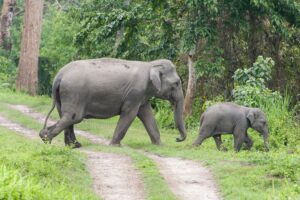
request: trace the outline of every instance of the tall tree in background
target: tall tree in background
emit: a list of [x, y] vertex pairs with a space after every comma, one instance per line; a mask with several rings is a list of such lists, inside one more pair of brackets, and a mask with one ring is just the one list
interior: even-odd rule
[[8, 40], [8, 39], [10, 36], [10, 31], [9, 29], [12, 23], [12, 21], [16, 4], [16, 0], [4, 0], [3, 2], [1, 14], [0, 25], [0, 45], [1, 45], [5, 48], [3, 49], [10, 50], [11, 48], [11, 44]]
[[21, 91], [25, 91], [32, 95], [36, 95], [37, 91], [38, 83], [38, 61], [40, 41], [42, 20], [43, 6], [43, 0], [25, 0], [25, 7], [24, 24], [22, 36], [21, 49], [19, 65], [19, 69], [16, 82], [16, 86], [17, 90]]

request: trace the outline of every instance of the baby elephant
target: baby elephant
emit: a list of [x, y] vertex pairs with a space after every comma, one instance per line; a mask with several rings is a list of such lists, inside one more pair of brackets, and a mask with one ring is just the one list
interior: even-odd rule
[[200, 145], [206, 138], [213, 136], [218, 149], [219, 151], [222, 143], [221, 138], [221, 134], [232, 133], [234, 136], [234, 147], [237, 152], [239, 151], [244, 141], [247, 149], [250, 150], [252, 146], [253, 142], [248, 135], [247, 130], [250, 127], [262, 134], [264, 139], [264, 144], [267, 151], [268, 149], [268, 128], [266, 118], [264, 113], [260, 109], [256, 108], [250, 108], [227, 102], [228, 103], [220, 103], [212, 106], [207, 109], [202, 115], [200, 121], [200, 130], [198, 138], [194, 141], [193, 145], [196, 146]]

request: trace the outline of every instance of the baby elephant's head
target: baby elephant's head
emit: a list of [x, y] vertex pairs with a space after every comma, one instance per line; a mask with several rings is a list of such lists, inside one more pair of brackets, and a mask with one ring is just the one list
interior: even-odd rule
[[248, 119], [250, 123], [250, 127], [262, 134], [264, 139], [264, 143], [266, 150], [269, 150], [268, 145], [268, 134], [269, 134], [268, 130], [268, 126], [266, 118], [264, 112], [257, 108], [251, 108], [247, 116], [247, 120]]

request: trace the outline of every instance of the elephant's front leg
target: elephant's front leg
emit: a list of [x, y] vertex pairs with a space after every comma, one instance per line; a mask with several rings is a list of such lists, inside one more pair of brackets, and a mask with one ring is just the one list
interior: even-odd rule
[[119, 146], [120, 144], [120, 142], [124, 137], [129, 127], [135, 118], [137, 114], [139, 108], [139, 104], [132, 108], [130, 105], [125, 105], [121, 112], [120, 117], [112, 139], [110, 143], [110, 145], [114, 145]]
[[145, 129], [146, 129], [149, 136], [153, 144], [157, 144], [157, 145], [161, 144], [160, 137], [160, 133], [156, 122], [152, 112], [152, 109], [149, 103], [146, 104], [142, 106], [141, 106], [138, 112], [138, 116], [144, 125]]

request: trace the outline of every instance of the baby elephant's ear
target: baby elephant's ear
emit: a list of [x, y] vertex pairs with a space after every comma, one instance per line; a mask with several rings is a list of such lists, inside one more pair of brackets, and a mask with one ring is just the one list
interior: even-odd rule
[[250, 110], [247, 116], [247, 119], [250, 121], [251, 125], [254, 123], [255, 115], [254, 117], [254, 113], [251, 109], [251, 112]]

